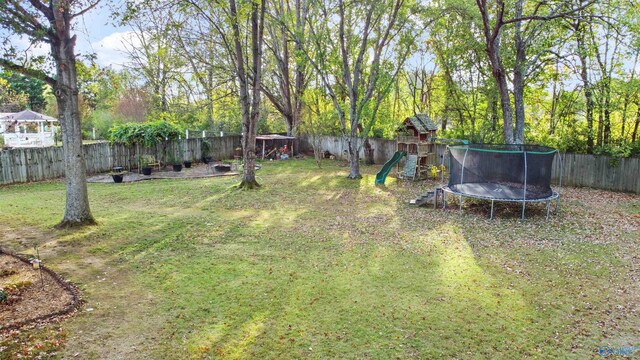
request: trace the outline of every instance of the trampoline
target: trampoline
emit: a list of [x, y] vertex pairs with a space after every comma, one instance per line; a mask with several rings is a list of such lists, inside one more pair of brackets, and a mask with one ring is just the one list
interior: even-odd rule
[[443, 207], [446, 207], [446, 194], [452, 194], [458, 196], [460, 200], [460, 211], [462, 211], [462, 201], [464, 197], [491, 201], [490, 220], [493, 216], [495, 201], [522, 203], [522, 218], [524, 222], [526, 203], [538, 202], [546, 203], [546, 217], [549, 217], [551, 202], [555, 200], [555, 213], [559, 207], [559, 194], [551, 188], [551, 177], [553, 161], [558, 151], [550, 147], [534, 145], [505, 145], [471, 144], [469, 145], [448, 146], [449, 179], [448, 185], [443, 187]]

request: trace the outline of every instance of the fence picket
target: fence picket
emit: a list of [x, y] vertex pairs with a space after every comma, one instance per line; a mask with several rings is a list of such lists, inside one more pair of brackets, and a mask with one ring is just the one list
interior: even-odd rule
[[[115, 166], [121, 166], [129, 170], [136, 169], [139, 155], [149, 154], [166, 163], [169, 153], [173, 152], [176, 156], [180, 155], [178, 149], [182, 149], [183, 160], [190, 159], [194, 161], [200, 161], [200, 151], [203, 138], [192, 138], [165, 142], [151, 149], [134, 146], [130, 147], [120, 143], [110, 144], [105, 142], [83, 145], [87, 174], [91, 175], [110, 171]], [[0, 185], [36, 181], [59, 178], [64, 175], [63, 148], [54, 146], [41, 148], [18, 148], [10, 150], [0, 151]], [[212, 157], [219, 159], [229, 159], [233, 157], [233, 150], [240, 145], [240, 136], [236, 135], [206, 138], [211, 143]]]
[[[608, 156], [566, 153], [562, 153], [554, 159], [552, 170], [552, 181], [557, 184], [560, 178], [560, 159], [562, 159], [562, 184], [570, 186], [589, 187], [607, 190], [640, 193], [640, 158], [614, 159]], [[382, 164], [392, 157], [396, 149], [396, 142], [392, 140], [378, 139], [368, 139], [374, 149], [374, 159], [377, 164]], [[326, 150], [339, 158], [344, 158], [346, 143], [342, 137], [322, 136], [322, 151]], [[442, 156], [446, 149], [446, 145], [437, 145], [436, 150], [438, 164], [442, 161]], [[307, 139], [302, 138], [300, 144], [302, 150], [312, 151], [310, 143]], [[360, 157], [364, 157], [363, 151]]]

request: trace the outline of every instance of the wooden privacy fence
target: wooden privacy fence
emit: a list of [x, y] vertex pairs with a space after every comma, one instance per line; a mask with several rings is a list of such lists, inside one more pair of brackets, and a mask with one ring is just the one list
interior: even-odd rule
[[[165, 164], [172, 156], [177, 159], [199, 161], [201, 156], [202, 143], [206, 140], [211, 145], [210, 156], [214, 159], [228, 159], [233, 157], [234, 149], [241, 146], [241, 139], [239, 135], [219, 137], [187, 139], [164, 142], [148, 149], [142, 146], [128, 146], [124, 144], [110, 144], [105, 142], [83, 145], [87, 174], [95, 174], [110, 171], [116, 166], [120, 166], [130, 170], [137, 168], [138, 160], [140, 155], [151, 155]], [[7, 184], [36, 181], [58, 178], [64, 176], [63, 147], [44, 147], [42, 148], [18, 148], [4, 151], [0, 151], [0, 184]]]
[[608, 190], [640, 193], [640, 158], [614, 158], [607, 156], [566, 153], [562, 153], [555, 157], [552, 173], [552, 181], [558, 184], [561, 167], [562, 164], [562, 184], [570, 186], [589, 187]]
[[[562, 168], [562, 184], [569, 186], [588, 187], [607, 190], [640, 193], [640, 158], [626, 158], [618, 159], [607, 156], [566, 153], [561, 153], [555, 157], [552, 172], [552, 181], [558, 185]], [[370, 139], [374, 152], [374, 159], [376, 164], [382, 164], [391, 158], [396, 150], [396, 140]], [[346, 158], [347, 144], [342, 137], [328, 136], [322, 136], [321, 141], [322, 149], [330, 152], [340, 158]], [[437, 145], [436, 150], [437, 163], [441, 163], [443, 155], [446, 151], [446, 145]], [[312, 150], [310, 143], [307, 139], [302, 139], [301, 146], [303, 150]], [[359, 156], [364, 157], [363, 150]]]

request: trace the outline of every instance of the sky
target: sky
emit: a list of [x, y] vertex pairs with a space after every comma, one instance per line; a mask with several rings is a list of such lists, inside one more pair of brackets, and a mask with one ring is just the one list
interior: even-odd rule
[[110, 66], [114, 68], [121, 68], [125, 62], [124, 47], [124, 42], [130, 35], [130, 30], [128, 27], [116, 25], [111, 18], [111, 10], [105, 6], [102, 6], [89, 12], [80, 19], [77, 20], [77, 27], [76, 32], [78, 39], [76, 48], [79, 53], [86, 54], [95, 53], [97, 56], [96, 60], [99, 65], [104, 66]]
[[[96, 53], [96, 62], [101, 66], [105, 67], [109, 66], [115, 69], [121, 69], [125, 63], [124, 44], [125, 40], [131, 36], [129, 27], [116, 25], [111, 18], [112, 11], [105, 5], [96, 8], [76, 20], [76, 26], [73, 33], [77, 35], [76, 54], [85, 55]], [[46, 44], [41, 44], [34, 48], [27, 37], [11, 36], [11, 43], [18, 49], [23, 51], [28, 48], [31, 56], [48, 55], [50, 50]]]

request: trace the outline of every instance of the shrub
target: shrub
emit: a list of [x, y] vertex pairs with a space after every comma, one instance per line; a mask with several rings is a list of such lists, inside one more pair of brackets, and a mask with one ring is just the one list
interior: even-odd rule
[[117, 124], [111, 128], [110, 135], [110, 141], [124, 143], [128, 145], [139, 144], [146, 147], [150, 147], [167, 140], [173, 140], [178, 138], [181, 132], [178, 127], [165, 121], [151, 121], [153, 122], [139, 123], [129, 123]]

